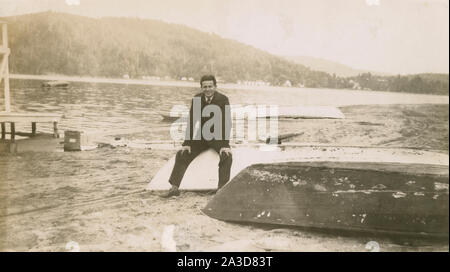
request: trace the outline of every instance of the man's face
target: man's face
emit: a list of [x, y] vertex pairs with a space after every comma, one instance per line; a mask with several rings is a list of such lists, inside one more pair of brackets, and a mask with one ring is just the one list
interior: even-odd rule
[[205, 96], [209, 97], [213, 95], [216, 90], [216, 86], [214, 85], [214, 81], [210, 80], [207, 80], [202, 82], [201, 87], [205, 95]]

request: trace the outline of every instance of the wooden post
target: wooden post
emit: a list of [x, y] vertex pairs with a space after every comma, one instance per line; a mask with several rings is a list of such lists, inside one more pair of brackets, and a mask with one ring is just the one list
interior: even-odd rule
[[32, 122], [32, 136], [35, 136], [36, 132], [36, 122]]
[[53, 122], [54, 137], [55, 138], [59, 138], [57, 123], [58, 122]]
[[10, 123], [11, 133], [11, 142], [15, 142], [15, 123], [13, 122]]
[[4, 22], [2, 22], [2, 45], [5, 49], [8, 48], [8, 43], [7, 28], [7, 24]]
[[6, 126], [4, 122], [2, 122], [1, 125], [1, 131], [2, 129], [1, 135], [1, 139], [3, 139], [3, 141], [6, 137]]
[[10, 112], [10, 105], [9, 74], [9, 67], [8, 58], [9, 56], [8, 43], [7, 24], [3, 22], [2, 27], [2, 48], [6, 51], [3, 55], [3, 62], [4, 66], [1, 68], [4, 68], [3, 73], [3, 75], [0, 74], [0, 78], [4, 76], [4, 92], [5, 106], [5, 110], [6, 112]]

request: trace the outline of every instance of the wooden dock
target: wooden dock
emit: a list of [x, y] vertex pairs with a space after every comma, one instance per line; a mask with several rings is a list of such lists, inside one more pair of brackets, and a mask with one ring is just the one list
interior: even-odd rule
[[0, 112], [1, 135], [1, 139], [4, 140], [6, 139], [6, 123], [10, 124], [11, 141], [14, 141], [16, 136], [15, 123], [24, 122], [31, 123], [31, 133], [27, 136], [35, 136], [37, 127], [37, 123], [46, 123], [50, 122], [53, 123], [53, 134], [55, 138], [59, 138], [58, 128], [57, 126], [60, 116], [56, 114], [40, 113], [22, 113]]
[[[58, 129], [57, 125], [60, 118], [58, 114], [40, 113], [19, 113], [11, 112], [10, 97], [9, 72], [9, 55], [12, 53], [8, 46], [7, 22], [0, 21], [0, 23], [2, 30], [2, 42], [0, 45], [0, 55], [1, 59], [0, 72], [0, 85], [3, 81], [4, 91], [4, 111], [0, 111], [0, 118], [1, 138], [0, 143], [4, 144], [8, 146], [7, 150], [15, 150], [15, 146], [16, 128], [15, 124], [21, 122], [31, 123], [31, 132], [27, 135], [32, 137], [36, 135], [37, 123], [49, 122], [53, 123], [53, 138], [59, 138]], [[9, 133], [11, 135], [9, 140], [6, 139], [7, 129], [6, 123], [9, 123], [10, 129]], [[26, 133], [20, 133], [23, 135]]]

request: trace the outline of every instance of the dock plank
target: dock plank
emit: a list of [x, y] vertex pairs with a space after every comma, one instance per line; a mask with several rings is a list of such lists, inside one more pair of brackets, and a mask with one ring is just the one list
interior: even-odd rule
[[58, 122], [61, 118], [59, 114], [47, 113], [20, 113], [4, 112], [0, 112], [0, 122], [10, 122], [8, 123], [17, 122], [28, 122], [32, 123], [33, 122], [37, 123], [48, 122]]

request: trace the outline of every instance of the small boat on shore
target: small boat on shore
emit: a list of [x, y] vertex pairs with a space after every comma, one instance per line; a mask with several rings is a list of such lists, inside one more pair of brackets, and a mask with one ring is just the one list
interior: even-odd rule
[[[269, 112], [265, 111], [259, 112], [256, 111], [257, 107], [250, 105], [247, 106], [233, 105], [231, 107], [231, 114], [238, 120], [244, 120], [250, 116], [254, 116], [254, 118], [268, 118], [291, 119], [343, 119], [346, 117], [339, 108], [330, 106], [280, 106], [276, 112]], [[162, 122], [173, 122], [179, 119], [183, 122], [187, 122], [188, 111], [180, 111], [172, 113], [166, 112], [159, 113], [163, 118]]]
[[69, 82], [65, 81], [50, 81], [42, 83], [42, 87], [48, 87], [46, 88], [57, 87], [64, 88], [69, 86]]
[[373, 233], [419, 235], [437, 237], [449, 237], [449, 166], [439, 165], [392, 163], [354, 162], [287, 162], [285, 163], [272, 163], [254, 164], [241, 171], [212, 198], [203, 210], [205, 214], [213, 218], [227, 221], [259, 223], [351, 231], [364, 231]]

